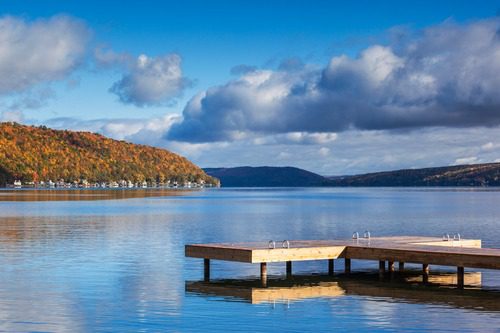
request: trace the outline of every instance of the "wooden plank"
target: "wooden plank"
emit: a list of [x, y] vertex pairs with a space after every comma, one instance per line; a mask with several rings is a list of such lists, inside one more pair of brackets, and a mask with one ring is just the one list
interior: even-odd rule
[[234, 261], [252, 263], [252, 250], [245, 249], [231, 248], [223, 248], [213, 247], [206, 245], [185, 245], [185, 255], [188, 257], [202, 258], [223, 260], [230, 261]]
[[496, 269], [500, 269], [500, 250], [494, 249], [455, 248], [431, 247], [420, 247], [416, 246], [412, 247], [394, 247], [390, 248], [351, 246], [346, 248], [345, 255], [355, 259], [375, 260], [398, 261], [402, 261], [412, 263], [431, 264], [449, 266], [458, 266], [475, 268]]
[[264, 249], [257, 249], [252, 251], [251, 263], [270, 262], [297, 261], [310, 260], [338, 259], [342, 255], [345, 249], [345, 246], [325, 246], [321, 247], [310, 247], [288, 248]]

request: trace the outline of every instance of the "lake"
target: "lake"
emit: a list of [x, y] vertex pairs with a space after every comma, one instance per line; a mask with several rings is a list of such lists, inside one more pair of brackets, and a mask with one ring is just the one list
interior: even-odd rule
[[[188, 243], [257, 241], [305, 239], [349, 239], [353, 232], [369, 230], [372, 236], [401, 235], [438, 236], [459, 233], [465, 238], [481, 238], [485, 247], [500, 247], [500, 189], [439, 188], [302, 188], [282, 189], [260, 188], [256, 189], [148, 190], [0, 191], [0, 331], [15, 332], [132, 332], [143, 331], [194, 332], [224, 331], [244, 332], [401, 331], [491, 332], [500, 330], [500, 272], [471, 269], [466, 272], [480, 273], [479, 282], [462, 291], [446, 286], [423, 286], [418, 282], [417, 265], [411, 282], [378, 281], [374, 276], [378, 267], [378, 262], [352, 260], [353, 277], [324, 278], [328, 265], [323, 261], [294, 263], [294, 273], [299, 276], [292, 282], [284, 281], [285, 264], [268, 264], [269, 286], [279, 286], [281, 295], [276, 297], [257, 288], [258, 265], [213, 261], [211, 275], [214, 288], [196, 287], [203, 276], [203, 260], [184, 257], [184, 245]], [[430, 266], [435, 279], [446, 278], [455, 268]], [[336, 270], [341, 273], [342, 261], [338, 260]], [[264, 297], [264, 301], [252, 301], [252, 297]], [[260, 296], [250, 294], [255, 288]]]

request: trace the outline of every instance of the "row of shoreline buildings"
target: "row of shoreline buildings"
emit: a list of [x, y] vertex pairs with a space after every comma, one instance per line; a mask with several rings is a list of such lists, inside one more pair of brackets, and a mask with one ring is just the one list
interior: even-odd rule
[[90, 182], [84, 179], [79, 181], [67, 182], [61, 179], [55, 182], [51, 180], [36, 182], [31, 181], [29, 182], [23, 182], [20, 180], [16, 180], [11, 184], [7, 184], [7, 188], [68, 188], [66, 189], [75, 188], [120, 188], [124, 189], [127, 188], [131, 189], [146, 188], [193, 188], [216, 187], [218, 186], [206, 182], [200, 178], [197, 182], [186, 181], [184, 182], [173, 181], [159, 182], [151, 181], [133, 182], [129, 180], [125, 180], [102, 182]]

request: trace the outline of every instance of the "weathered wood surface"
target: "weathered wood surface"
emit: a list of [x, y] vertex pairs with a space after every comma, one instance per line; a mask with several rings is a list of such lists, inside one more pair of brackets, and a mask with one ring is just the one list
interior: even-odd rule
[[500, 249], [482, 249], [480, 240], [443, 241], [441, 238], [431, 237], [399, 236], [401, 237], [379, 237], [375, 238], [340, 241], [319, 240], [297, 241], [292, 241], [288, 243], [276, 242], [276, 248], [269, 248], [268, 242], [238, 243], [222, 243], [185, 245], [185, 256], [192, 257], [254, 263], [333, 259], [339, 258], [372, 260], [458, 266], [478, 268], [500, 269]]
[[401, 261], [409, 263], [417, 263], [450, 266], [457, 266], [473, 268], [496, 269], [500, 269], [500, 249], [457, 247], [434, 246], [426, 245], [398, 244], [389, 245], [373, 244], [361, 246], [347, 246], [344, 256], [354, 259], [397, 261]]

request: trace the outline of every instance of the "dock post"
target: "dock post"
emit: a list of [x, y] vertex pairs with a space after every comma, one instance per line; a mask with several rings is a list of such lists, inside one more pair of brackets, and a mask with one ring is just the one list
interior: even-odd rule
[[261, 262], [260, 265], [260, 271], [261, 283], [263, 287], [266, 287], [267, 285], [267, 263], [265, 262]]
[[392, 273], [395, 271], [395, 266], [393, 261], [388, 261], [388, 270], [391, 274]]
[[210, 259], [204, 258], [204, 281], [207, 282], [210, 280]]
[[424, 264], [422, 265], [423, 275], [423, 283], [428, 283], [429, 273], [429, 264]]
[[404, 270], [405, 263], [403, 262], [399, 262], [399, 272], [403, 272]]
[[350, 258], [346, 258], [344, 259], [345, 269], [345, 274], [348, 275], [350, 274], [351, 270], [351, 260]]
[[333, 276], [334, 274], [334, 259], [328, 259], [328, 272], [329, 276]]
[[457, 269], [457, 287], [460, 289], [464, 289], [464, 267], [458, 266]]
[[382, 279], [383, 279], [385, 272], [385, 261], [381, 260], [380, 262], [379, 260], [379, 278]]
[[391, 282], [394, 278], [395, 272], [395, 268], [394, 261], [388, 261], [388, 270], [390, 274], [390, 276]]
[[292, 276], [292, 263], [291, 261], [287, 261], [286, 264], [286, 274], [287, 278], [291, 278]]

